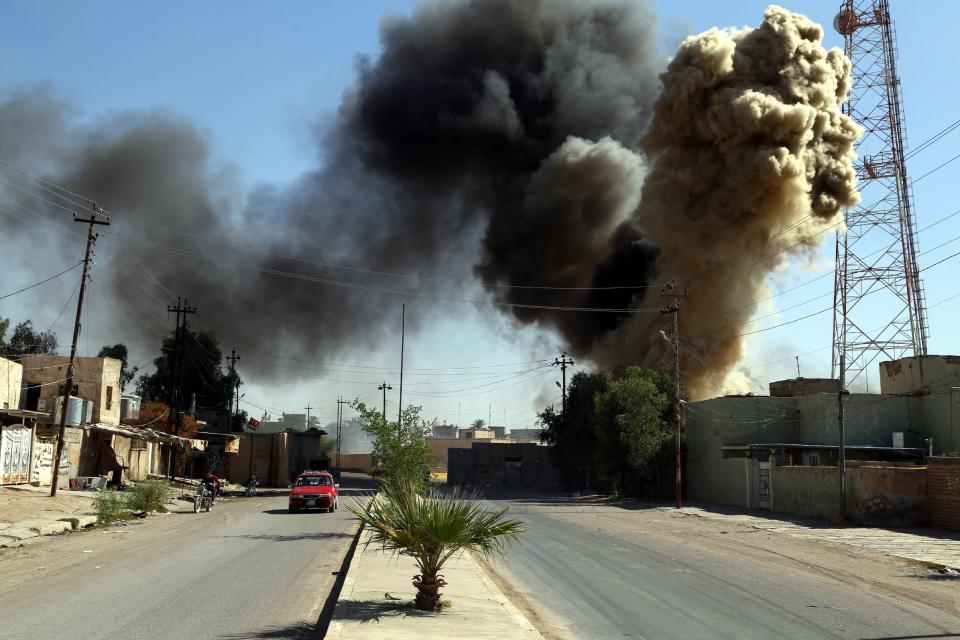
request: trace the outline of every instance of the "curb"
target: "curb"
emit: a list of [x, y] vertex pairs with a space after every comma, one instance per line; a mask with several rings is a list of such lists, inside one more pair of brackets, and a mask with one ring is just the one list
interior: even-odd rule
[[539, 631], [508, 598], [498, 587], [472, 553], [468, 551], [465, 555], [470, 559], [485, 585], [487, 586], [514, 621], [527, 629], [524, 638], [530, 640], [545, 640]]
[[365, 526], [361, 522], [357, 527], [357, 531], [345, 556], [334, 584], [329, 593], [319, 616], [314, 632], [318, 638], [327, 638], [334, 640], [341, 638], [342, 623], [333, 623], [333, 616], [341, 594], [346, 586], [353, 587], [353, 576], [348, 573]]

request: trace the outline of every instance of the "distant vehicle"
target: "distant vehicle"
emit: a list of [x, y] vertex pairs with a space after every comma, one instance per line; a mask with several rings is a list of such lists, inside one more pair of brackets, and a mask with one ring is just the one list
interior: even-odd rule
[[214, 501], [214, 495], [210, 492], [205, 484], [201, 483], [198, 487], [197, 493], [194, 495], [193, 506], [194, 513], [198, 513], [202, 510], [209, 512]]
[[297, 513], [302, 509], [318, 508], [333, 512], [338, 508], [338, 491], [331, 474], [325, 471], [309, 471], [300, 474], [294, 481], [289, 498], [289, 513]]

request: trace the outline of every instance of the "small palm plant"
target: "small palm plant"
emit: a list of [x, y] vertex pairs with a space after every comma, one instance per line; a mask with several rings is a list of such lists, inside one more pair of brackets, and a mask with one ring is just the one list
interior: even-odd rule
[[357, 506], [347, 508], [372, 531], [367, 544], [378, 544], [385, 550], [413, 557], [420, 572], [412, 580], [417, 591], [415, 608], [427, 611], [440, 611], [442, 607], [440, 589], [447, 584], [440, 573], [445, 563], [456, 553], [469, 550], [486, 557], [503, 554], [507, 544], [515, 540], [525, 529], [520, 520], [507, 517], [507, 509], [493, 512], [484, 510], [476, 495], [465, 495], [456, 490], [442, 492], [436, 489], [428, 489], [421, 495], [409, 483], [389, 482], [383, 486], [384, 491], [369, 502], [365, 509]]

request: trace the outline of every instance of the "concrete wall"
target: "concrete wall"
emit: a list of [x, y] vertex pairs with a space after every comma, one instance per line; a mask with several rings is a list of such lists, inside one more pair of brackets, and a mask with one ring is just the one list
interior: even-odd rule
[[550, 448], [533, 443], [489, 442], [474, 442], [472, 448], [468, 450], [457, 448], [449, 448], [448, 473], [447, 480], [449, 484], [473, 484], [483, 486], [543, 487], [556, 487], [560, 485], [560, 472], [556, 467], [550, 455]]
[[430, 438], [426, 438], [426, 442], [429, 448], [427, 456], [427, 464], [432, 468], [447, 468], [448, 456], [448, 450], [458, 448], [470, 449], [474, 441], [469, 439], [451, 438]]
[[[846, 506], [848, 519], [855, 524], [879, 526], [916, 526], [928, 522], [926, 467], [903, 467], [865, 464], [860, 466], [848, 464], [846, 476]], [[772, 487], [772, 510], [781, 513], [839, 521], [841, 516], [840, 502], [839, 475], [837, 467], [776, 466], [771, 469]]]
[[819, 393], [828, 393], [837, 394], [840, 390], [839, 380], [834, 379], [814, 378], [796, 378], [772, 382], [769, 383], [769, 393], [771, 397], [780, 397], [801, 396]]
[[935, 390], [941, 390], [960, 385], [960, 356], [927, 355], [923, 356], [902, 358], [898, 360], [880, 363], [880, 385], [882, 394], [905, 394]]
[[19, 409], [19, 405], [20, 391], [23, 373], [23, 365], [4, 358], [0, 358], [0, 408], [7, 409]]
[[695, 500], [748, 507], [748, 461], [744, 459], [725, 459], [721, 447], [762, 442], [789, 442], [795, 440], [798, 427], [796, 412], [797, 398], [744, 397], [716, 398], [686, 405], [685, 439], [686, 445], [684, 484], [686, 497]]
[[[847, 445], [882, 446], [892, 446], [891, 433], [898, 431], [909, 432], [916, 422], [911, 416], [909, 397], [882, 397], [876, 394], [852, 394], [845, 398], [845, 437]], [[797, 398], [800, 417], [796, 443], [838, 445], [838, 397], [834, 394], [817, 394]]]
[[930, 457], [928, 461], [928, 474], [927, 481], [928, 499], [931, 525], [938, 527], [960, 530], [960, 495], [951, 490], [950, 481], [960, 482], [960, 457]]
[[[93, 421], [118, 426], [120, 419], [120, 373], [122, 361], [111, 358], [77, 358], [74, 374], [74, 382], [78, 389], [77, 397], [94, 402]], [[46, 400], [62, 394], [61, 385], [56, 382], [66, 377], [68, 358], [63, 356], [39, 355], [23, 357], [23, 386], [41, 384], [39, 410], [44, 411]], [[38, 407], [23, 407], [31, 410]]]
[[257, 477], [261, 486], [287, 486], [290, 481], [290, 454], [288, 449], [290, 445], [289, 434], [285, 433], [264, 434], [246, 433], [241, 436], [238, 453], [228, 457], [228, 479], [232, 482], [244, 484], [250, 479], [251, 470]]
[[[946, 391], [936, 392], [917, 398], [909, 398], [918, 408], [918, 421], [922, 426], [922, 431], [929, 437], [933, 438], [934, 454], [942, 454], [960, 452], [960, 388], [953, 388]], [[916, 446], [926, 446], [923, 442]]]
[[376, 467], [377, 462], [373, 455], [369, 454], [341, 454], [340, 464], [342, 469], [346, 471], [353, 471], [371, 474]]

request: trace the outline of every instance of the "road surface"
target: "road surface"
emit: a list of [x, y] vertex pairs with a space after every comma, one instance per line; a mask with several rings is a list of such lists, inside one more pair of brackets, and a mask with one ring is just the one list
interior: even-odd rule
[[[217, 504], [210, 513], [158, 515], [131, 525], [41, 539], [29, 546], [0, 552], [0, 638], [21, 640], [56, 638], [83, 639], [168, 640], [228, 638], [311, 638], [325, 600], [357, 528], [343, 508], [332, 514], [313, 511], [289, 515], [285, 496], [264, 497], [236, 498]], [[341, 508], [350, 500], [341, 494]]]
[[848, 548], [696, 518], [672, 516], [665, 510], [623, 508], [599, 501], [527, 496], [489, 501], [495, 507], [509, 506], [528, 525], [521, 544], [510, 548], [506, 557], [492, 565], [498, 583], [527, 613], [547, 638], [645, 638], [653, 640], [708, 638], [810, 638], [960, 638], [960, 581], [939, 580], [927, 569], [865, 550]]

